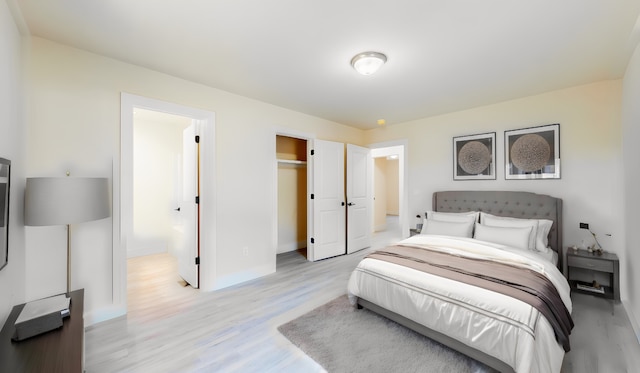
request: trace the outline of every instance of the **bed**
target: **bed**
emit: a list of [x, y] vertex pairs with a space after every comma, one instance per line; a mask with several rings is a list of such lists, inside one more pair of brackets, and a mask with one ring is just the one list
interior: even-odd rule
[[[456, 215], [465, 216], [472, 212], [476, 223], [504, 219], [506, 227], [495, 228], [484, 224], [474, 224], [474, 234], [483, 239], [453, 237], [446, 234], [422, 234], [410, 237], [387, 249], [381, 250], [364, 258], [352, 272], [348, 285], [348, 294], [353, 303], [382, 315], [465, 354], [501, 372], [559, 372], [565, 352], [569, 349], [569, 334], [573, 324], [570, 318], [571, 304], [569, 287], [562, 273], [562, 199], [527, 192], [507, 191], [445, 191], [433, 193], [432, 215], [458, 219]], [[441, 276], [438, 271], [450, 269], [449, 260], [463, 261], [508, 267], [512, 271], [531, 272], [536, 281], [543, 281], [551, 294], [555, 292], [551, 308], [565, 314], [559, 316], [539, 305], [533, 306], [523, 298], [514, 297], [510, 290], [503, 293], [490, 287], [496, 284], [495, 278], [488, 288], [479, 287], [474, 282], [477, 275], [462, 274], [463, 278]], [[421, 260], [414, 259], [408, 264], [404, 262], [404, 251], [416, 252], [425, 261], [442, 257], [446, 264], [429, 264], [436, 270], [432, 273], [423, 272]], [[527, 221], [546, 222], [550, 227], [535, 234], [530, 228], [518, 226]], [[426, 219], [423, 233], [437, 227], [458, 227], [462, 224], [440, 223]], [[460, 265], [463, 272], [476, 265], [465, 262]], [[495, 237], [497, 232], [503, 242], [491, 242], [486, 237]], [[543, 233], [545, 250], [536, 251]], [[494, 272], [493, 267], [486, 268], [478, 271]]]

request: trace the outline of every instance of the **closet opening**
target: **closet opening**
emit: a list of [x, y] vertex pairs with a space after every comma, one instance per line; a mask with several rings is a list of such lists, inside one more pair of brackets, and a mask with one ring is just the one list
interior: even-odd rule
[[277, 183], [277, 254], [296, 252], [307, 259], [307, 220], [308, 188], [307, 165], [308, 143], [306, 139], [291, 137], [283, 135], [276, 135]]

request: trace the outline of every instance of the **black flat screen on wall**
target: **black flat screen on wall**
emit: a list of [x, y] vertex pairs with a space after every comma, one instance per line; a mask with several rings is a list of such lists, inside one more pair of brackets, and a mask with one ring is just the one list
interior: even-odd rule
[[10, 171], [11, 161], [0, 157], [0, 238], [0, 269], [4, 268], [8, 261], [9, 233], [9, 203], [10, 181]]

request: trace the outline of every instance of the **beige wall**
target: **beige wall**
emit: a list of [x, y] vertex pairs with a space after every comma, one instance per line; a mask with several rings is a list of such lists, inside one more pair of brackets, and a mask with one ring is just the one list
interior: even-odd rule
[[387, 165], [386, 180], [386, 190], [387, 196], [386, 200], [387, 204], [387, 215], [399, 215], [399, 162], [396, 158], [396, 160], [386, 160]]
[[623, 84], [622, 136], [623, 140], [624, 192], [624, 212], [626, 232], [626, 244], [619, 253], [621, 261], [622, 283], [622, 298], [625, 303], [626, 309], [633, 324], [638, 338], [640, 341], [640, 328], [638, 323], [640, 315], [640, 276], [637, 271], [640, 264], [640, 249], [637, 244], [637, 231], [640, 226], [640, 196], [638, 192], [640, 187], [640, 127], [640, 43], [635, 48], [633, 56], [628, 65]]
[[[29, 106], [27, 167], [29, 174], [43, 176], [62, 173], [70, 168], [77, 175], [111, 177], [113, 163], [119, 163], [120, 121], [120, 94], [124, 92], [216, 112], [216, 197], [215, 206], [217, 221], [215, 287], [227, 286], [271, 273], [275, 270], [277, 238], [276, 212], [275, 132], [282, 128], [314, 134], [317, 139], [363, 144], [363, 131], [233, 94], [37, 38], [31, 38], [27, 71], [29, 79]], [[89, 317], [112, 307], [111, 252], [120, 249], [119, 242], [112, 242], [112, 219], [78, 225], [74, 230], [74, 263], [72, 267], [77, 285], [85, 288], [85, 309]], [[65, 289], [65, 278], [48, 277], [46, 269], [64, 273], [64, 256], [65, 238], [64, 231], [54, 229], [35, 232], [27, 236], [28, 265], [26, 269], [27, 292], [34, 297], [57, 293]], [[50, 250], [45, 248], [60, 247], [62, 251]], [[117, 226], [119, 217], [113, 216]], [[245, 247], [250, 255], [243, 255]]]
[[[25, 179], [25, 155], [26, 151], [23, 79], [23, 67], [24, 63], [22, 43], [20, 33], [13, 19], [6, 2], [0, 0], [0, 157], [11, 160], [11, 172], [8, 263], [0, 272], [0, 325], [3, 325], [13, 306], [26, 301], [25, 286], [25, 268], [26, 268], [23, 215], [23, 206]], [[65, 275], [63, 271], [62, 276], [64, 282]]]
[[[553, 195], [564, 199], [564, 244], [568, 245], [590, 239], [588, 232], [579, 229], [578, 222], [588, 222], [607, 251], [620, 252], [624, 250], [622, 184], [622, 144], [620, 119], [622, 83], [619, 79], [581, 86], [429, 118], [398, 124], [389, 124], [387, 128], [371, 130], [366, 133], [367, 143], [375, 143], [400, 139], [408, 139], [409, 199], [408, 220], [414, 222], [415, 216], [431, 208], [431, 196], [434, 191], [457, 189], [501, 190], [522, 190]], [[504, 131], [508, 130], [548, 124], [560, 122], [561, 170], [561, 180], [504, 180]], [[453, 166], [452, 137], [477, 133], [497, 132], [497, 180], [477, 181], [453, 181]]]

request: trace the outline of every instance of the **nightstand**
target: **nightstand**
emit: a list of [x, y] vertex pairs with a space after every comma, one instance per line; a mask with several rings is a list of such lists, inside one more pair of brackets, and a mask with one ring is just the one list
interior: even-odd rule
[[[575, 251], [569, 247], [566, 254], [567, 260], [567, 277], [572, 291], [603, 297], [609, 299], [620, 300], [619, 273], [619, 260], [616, 254], [610, 253], [604, 253], [600, 255], [582, 250]], [[572, 270], [579, 269], [583, 271], [601, 272], [609, 275], [609, 286], [600, 286], [605, 291], [601, 293], [591, 287], [590, 283], [572, 279]]]

